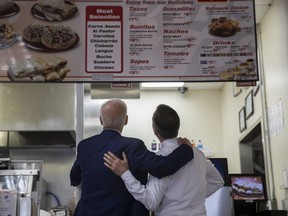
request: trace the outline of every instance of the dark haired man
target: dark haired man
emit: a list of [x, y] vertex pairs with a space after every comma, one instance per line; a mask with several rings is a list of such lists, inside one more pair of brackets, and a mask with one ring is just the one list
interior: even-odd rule
[[[120, 176], [125, 183], [127, 189], [132, 194], [134, 198], [144, 204], [147, 209], [154, 211], [157, 216], [166, 216], [170, 215], [177, 216], [206, 216], [205, 199], [223, 186], [224, 182], [220, 174], [212, 164], [201, 151], [194, 147], [194, 159], [175, 173], [173, 175], [160, 179], [150, 176], [148, 182], [145, 186], [135, 179], [128, 169], [128, 161], [125, 153], [123, 153], [123, 160], [116, 158], [115, 155], [110, 152], [104, 156], [104, 164], [116, 174]], [[177, 140], [178, 132], [180, 125], [180, 120], [176, 111], [167, 105], [161, 104], [157, 108], [153, 115], [152, 120], [153, 131], [161, 143], [162, 147], [157, 154], [164, 155], [169, 155], [178, 145]]]

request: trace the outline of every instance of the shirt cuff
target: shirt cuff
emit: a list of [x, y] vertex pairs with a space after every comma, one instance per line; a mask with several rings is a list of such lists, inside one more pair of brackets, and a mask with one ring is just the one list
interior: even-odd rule
[[125, 184], [128, 190], [132, 190], [135, 186], [135, 184], [138, 185], [136, 184], [140, 184], [135, 178], [131, 172], [129, 171], [131, 170], [127, 170], [126, 172], [121, 175], [121, 177]]
[[126, 180], [133, 174], [129, 171], [131, 170], [128, 170], [122, 174], [121, 177], [124, 182], [126, 178]]

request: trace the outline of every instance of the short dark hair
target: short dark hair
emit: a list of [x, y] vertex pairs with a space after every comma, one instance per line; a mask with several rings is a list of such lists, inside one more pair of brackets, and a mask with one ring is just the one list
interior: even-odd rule
[[178, 136], [178, 132], [180, 127], [180, 119], [176, 111], [167, 105], [163, 104], [159, 104], [161, 105], [158, 105], [154, 113], [152, 118], [153, 124], [155, 128], [161, 137], [165, 139], [173, 138]]

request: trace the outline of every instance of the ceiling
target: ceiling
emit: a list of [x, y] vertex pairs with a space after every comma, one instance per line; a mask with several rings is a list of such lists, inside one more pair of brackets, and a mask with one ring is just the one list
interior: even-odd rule
[[260, 22], [263, 17], [274, 0], [255, 0], [255, 8], [256, 22], [257, 24], [260, 23]]

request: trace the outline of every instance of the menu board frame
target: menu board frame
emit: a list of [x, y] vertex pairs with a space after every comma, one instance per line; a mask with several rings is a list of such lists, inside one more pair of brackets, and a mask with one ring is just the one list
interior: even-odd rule
[[[0, 35], [0, 55], [4, 57], [0, 59], [0, 82], [127, 82], [182, 81], [189, 82], [258, 81], [257, 43], [255, 17], [255, 0], [117, 0], [113, 1], [90, 0], [86, 1], [78, 0], [73, 1], [47, 0], [19, 0], [13, 1], [14, 5], [9, 11], [0, 12], [0, 24], [7, 32], [6, 36]], [[42, 32], [38, 40], [29, 37], [38, 31]]]

